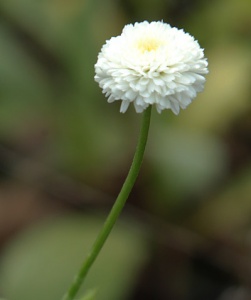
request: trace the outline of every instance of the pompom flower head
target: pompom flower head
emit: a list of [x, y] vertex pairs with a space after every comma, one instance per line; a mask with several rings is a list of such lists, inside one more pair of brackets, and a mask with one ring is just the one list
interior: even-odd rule
[[108, 98], [108, 102], [113, 102], [117, 100], [122, 100], [120, 111], [125, 112], [132, 101], [134, 105], [136, 112], [141, 113], [150, 105], [155, 105], [159, 113], [165, 109], [171, 109], [175, 114], [179, 114], [180, 108], [185, 109], [191, 102], [196, 97], [197, 93], [203, 91], [205, 80], [205, 76], [208, 72], [207, 63], [203, 50], [192, 36], [185, 32], [162, 22], [145, 22], [126, 25], [124, 28], [121, 35], [116, 37], [111, 37], [102, 48], [95, 66], [95, 79]]

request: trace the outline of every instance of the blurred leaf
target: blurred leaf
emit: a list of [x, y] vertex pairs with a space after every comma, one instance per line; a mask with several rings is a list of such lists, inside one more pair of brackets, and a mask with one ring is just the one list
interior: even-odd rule
[[[70, 284], [74, 276], [79, 269], [80, 265], [87, 254], [96, 236], [102, 225], [101, 219], [78, 215], [55, 219], [52, 221], [48, 221], [24, 232], [7, 247], [2, 260], [0, 276], [0, 285], [4, 295], [13, 300], [51, 300], [60, 299]], [[136, 229], [132, 222], [129, 226], [121, 223], [117, 224], [108, 241], [89, 274], [85, 285], [84, 290], [92, 289], [93, 286], [97, 286], [100, 292], [97, 296], [97, 300], [110, 299], [108, 300], [126, 299], [132, 289], [138, 274], [147, 257], [144, 242], [140, 234]]]
[[0, 93], [1, 98], [0, 107], [0, 130], [3, 134], [7, 130], [14, 129], [27, 118], [27, 116], [37, 112], [41, 113], [47, 111], [48, 100], [51, 98], [51, 91], [44, 72], [39, 66], [24, 50], [8, 30], [0, 26], [0, 54], [2, 58], [0, 65], [0, 84], [1, 88]]
[[219, 237], [225, 235], [238, 235], [238, 232], [245, 227], [250, 225], [251, 211], [251, 167], [249, 166], [244, 171], [231, 180], [225, 189], [220, 192], [214, 198], [210, 197], [207, 202], [203, 203], [193, 215], [189, 219], [188, 224], [191, 225], [199, 231], [210, 236], [214, 236]]
[[131, 18], [133, 18], [133, 22], [141, 20], [146, 20], [150, 21], [162, 19], [163, 17], [163, 11], [167, 11], [168, 10], [167, 5], [167, 1], [158, 0], [152, 1], [148, 1], [140, 0], [136, 1], [130, 0], [124, 0], [123, 3], [128, 9], [128, 13]]
[[[55, 0], [51, 1], [21, 0], [3, 0], [0, 4], [0, 8], [3, 12], [6, 20], [0, 33], [0, 53], [3, 58], [0, 64], [1, 99], [0, 108], [0, 125], [1, 134], [8, 137], [26, 123], [30, 124], [34, 120], [43, 118], [47, 122], [53, 126], [50, 153], [51, 163], [75, 173], [98, 174], [97, 169], [101, 172], [108, 166], [112, 173], [111, 165], [117, 166], [127, 153], [118, 150], [118, 145], [124, 146], [126, 141], [123, 137], [122, 125], [117, 124], [118, 112], [114, 114], [109, 110], [105, 99], [94, 80], [94, 65], [99, 49], [106, 38], [110, 37], [111, 31], [116, 33], [116, 25], [122, 22], [117, 8], [112, 1], [107, 1], [103, 4], [99, 1], [81, 1], [77, 0], [68, 2]], [[63, 69], [61, 73], [54, 76], [41, 63], [29, 55], [29, 51], [15, 37], [9, 27], [12, 28], [12, 23], [33, 41], [38, 42], [38, 46], [46, 53], [51, 54]], [[99, 43], [98, 48], [94, 50], [94, 43]], [[94, 89], [98, 92], [99, 97], [95, 96]], [[103, 25], [97, 27], [97, 22]]]
[[187, 110], [181, 113], [181, 117], [175, 121], [185, 128], [189, 128], [201, 132], [206, 132], [221, 131], [227, 129], [231, 122], [244, 113], [250, 108], [249, 89], [250, 76], [249, 76], [251, 64], [250, 59], [250, 52], [242, 48], [236, 47], [232, 45], [231, 48], [226, 45], [215, 49], [208, 53], [209, 69], [209, 75], [208, 73], [204, 92], [198, 96]]
[[217, 139], [211, 136], [202, 135], [184, 128], [181, 131], [172, 125], [167, 128], [159, 128], [154, 137], [151, 149], [151, 158], [155, 167], [155, 176], [154, 174], [155, 183], [158, 187], [157, 190], [160, 195], [160, 201], [175, 205], [180, 204], [177, 200], [182, 198], [186, 201], [187, 197], [197, 194], [208, 188], [219, 180], [226, 171], [226, 167], [227, 163], [225, 150], [223, 144]]
[[[247, 45], [248, 40], [250, 40], [250, 31], [247, 29], [250, 28], [251, 12], [251, 2], [248, 0], [216, 0], [218, 1], [208, 2], [208, 5], [201, 6], [198, 10], [194, 10], [194, 14], [190, 16], [189, 20], [186, 19], [187, 27], [192, 34], [204, 44], [211, 45], [224, 44], [230, 42], [234, 45], [234, 44], [242, 42]], [[249, 36], [245, 36], [246, 32]]]
[[96, 298], [96, 293], [97, 295], [96, 290], [91, 290], [87, 292], [86, 295], [79, 299], [80, 300], [95, 300]]

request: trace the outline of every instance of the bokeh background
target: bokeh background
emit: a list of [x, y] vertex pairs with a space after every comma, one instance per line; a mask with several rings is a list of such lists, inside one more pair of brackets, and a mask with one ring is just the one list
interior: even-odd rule
[[188, 108], [177, 116], [168, 111], [158, 114], [154, 111], [146, 154], [140, 176], [121, 217], [79, 296], [96, 291], [96, 300], [251, 300], [251, 77], [251, 2], [247, 0], [138, 0], [0, 0], [0, 296], [8, 300], [60, 300], [89, 249], [127, 174], [137, 139], [141, 116], [135, 113], [132, 106], [125, 115], [119, 114], [119, 103], [108, 104], [94, 80], [94, 65], [102, 44], [112, 36], [119, 35], [125, 24], [145, 20], [163, 20], [192, 34], [205, 50], [210, 70], [205, 89]]

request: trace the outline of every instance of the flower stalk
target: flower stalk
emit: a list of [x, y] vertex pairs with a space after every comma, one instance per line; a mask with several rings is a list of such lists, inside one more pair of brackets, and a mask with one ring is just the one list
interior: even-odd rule
[[91, 250], [88, 256], [87, 256], [78, 273], [74, 279], [68, 291], [64, 296], [62, 300], [73, 300], [75, 297], [86, 277], [91, 267], [95, 261], [97, 257], [105, 243], [123, 208], [133, 187], [138, 176], [143, 159], [144, 154], [147, 141], [150, 123], [151, 115], [151, 106], [149, 106], [144, 112], [143, 114], [141, 127], [138, 142], [132, 163], [129, 171], [124, 183], [118, 196], [103, 226], [95, 241]]

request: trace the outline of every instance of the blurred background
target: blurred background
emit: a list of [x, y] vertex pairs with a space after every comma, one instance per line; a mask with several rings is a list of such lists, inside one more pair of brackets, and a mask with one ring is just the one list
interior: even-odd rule
[[251, 75], [251, 2], [247, 0], [157, 0], [153, 1], [113, 0], [0, 0], [0, 296], [7, 300], [53, 300], [61, 298], [90, 247], [120, 189], [129, 168], [137, 139], [141, 116], [135, 113], [132, 106], [125, 115], [119, 113], [119, 103], [108, 104], [94, 80], [94, 65], [101, 47], [107, 39], [120, 34], [125, 24], [146, 20], [161, 20], [192, 34], [204, 49], [210, 65], [205, 89], [188, 108], [177, 116], [168, 111], [158, 115], [154, 109], [146, 154], [140, 176], [121, 217], [89, 276], [82, 294], [96, 288], [98, 300], [251, 300]]

